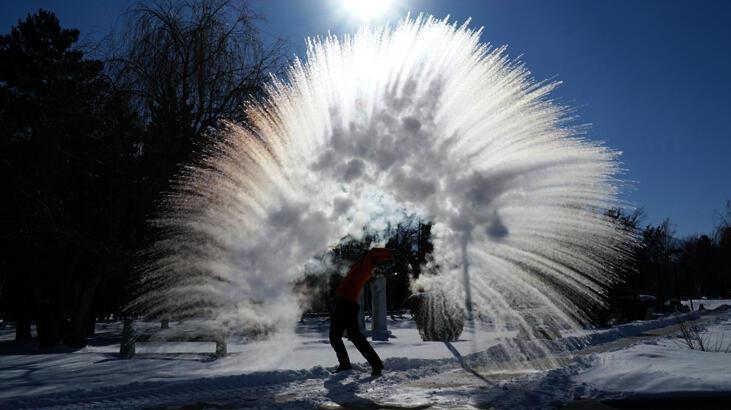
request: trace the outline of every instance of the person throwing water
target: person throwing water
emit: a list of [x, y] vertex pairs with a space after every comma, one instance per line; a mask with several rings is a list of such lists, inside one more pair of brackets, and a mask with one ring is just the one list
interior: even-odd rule
[[373, 248], [352, 265], [346, 276], [336, 290], [333, 312], [331, 316], [329, 338], [331, 346], [335, 350], [339, 363], [335, 373], [352, 369], [348, 354], [342, 339], [344, 332], [347, 331], [351, 341], [372, 367], [372, 376], [379, 376], [384, 366], [380, 358], [373, 348], [359, 329], [358, 316], [360, 307], [358, 303], [360, 293], [367, 282], [372, 278], [374, 263], [390, 260], [394, 258], [394, 251], [386, 248]]

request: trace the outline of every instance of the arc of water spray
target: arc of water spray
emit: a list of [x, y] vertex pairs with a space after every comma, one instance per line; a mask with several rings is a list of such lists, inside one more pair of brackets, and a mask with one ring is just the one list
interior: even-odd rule
[[473, 322], [475, 315], [491, 318], [493, 330], [507, 334], [523, 328], [530, 341], [506, 340], [506, 357], [519, 362], [553, 350], [533, 335], [532, 323], [548, 321], [564, 331], [588, 324], [594, 307], [603, 304], [605, 288], [618, 280], [615, 268], [629, 257], [633, 236], [604, 216], [602, 210], [617, 205], [618, 153], [582, 137], [585, 129], [570, 125], [571, 111], [549, 99], [556, 82], [536, 82], [521, 63], [508, 59], [505, 47], [495, 48], [480, 41], [481, 31], [430, 17], [407, 18], [394, 28], [364, 28], [351, 36], [308, 39], [307, 60], [295, 60], [284, 79], [275, 79], [267, 89], [268, 100], [247, 106], [248, 126], [225, 122], [198, 162], [187, 167], [165, 201], [163, 214], [152, 223], [161, 230], [159, 239], [146, 253], [137, 297], [129, 307], [151, 315], [201, 319], [195, 323], [232, 334], [244, 328], [248, 334], [273, 335], [293, 328], [306, 295], [295, 295], [292, 284], [302, 278], [306, 264], [322, 272], [331, 271], [326, 258], [313, 259], [348, 234], [358, 239], [365, 226], [376, 231], [398, 224], [408, 212], [433, 222], [434, 255], [413, 287], [444, 296]]

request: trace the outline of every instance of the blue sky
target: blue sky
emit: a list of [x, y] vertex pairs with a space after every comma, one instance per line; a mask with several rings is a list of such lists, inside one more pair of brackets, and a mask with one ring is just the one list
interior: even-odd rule
[[[634, 182], [622, 196], [633, 205], [644, 207], [648, 216], [646, 223], [657, 223], [667, 217], [675, 224], [679, 236], [712, 232], [715, 214], [731, 196], [731, 1], [677, 1], [645, 0], [599, 1], [577, 0], [558, 1], [420, 0], [394, 0], [395, 9], [379, 21], [396, 21], [410, 10], [413, 15], [422, 12], [441, 17], [448, 15], [460, 22], [471, 16], [473, 27], [484, 27], [483, 40], [496, 45], [507, 44], [510, 56], [520, 56], [537, 79], [554, 78], [564, 82], [554, 95], [561, 102], [576, 107], [580, 123], [592, 124], [589, 138], [605, 141], [608, 146], [622, 151], [626, 179]], [[359, 22], [339, 8], [340, 0], [254, 0], [253, 5], [268, 19], [263, 27], [267, 34], [288, 39], [292, 54], [303, 54], [305, 36], [352, 31]], [[41, 7], [57, 12], [63, 26], [79, 28], [89, 41], [100, 38], [121, 22], [121, 14], [132, 1], [120, 0], [55, 0], [3, 0], [0, 6], [0, 31], [6, 33], [18, 18]]]

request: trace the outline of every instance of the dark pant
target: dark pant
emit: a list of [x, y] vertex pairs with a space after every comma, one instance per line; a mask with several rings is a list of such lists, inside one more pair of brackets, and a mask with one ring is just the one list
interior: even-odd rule
[[383, 366], [379, 357], [360, 330], [358, 324], [359, 305], [349, 301], [341, 297], [336, 297], [334, 305], [334, 310], [331, 317], [329, 337], [331, 345], [336, 352], [340, 367], [346, 367], [350, 366], [350, 362], [348, 354], [342, 339], [344, 332], [347, 331], [351, 341], [373, 368], [382, 368]]

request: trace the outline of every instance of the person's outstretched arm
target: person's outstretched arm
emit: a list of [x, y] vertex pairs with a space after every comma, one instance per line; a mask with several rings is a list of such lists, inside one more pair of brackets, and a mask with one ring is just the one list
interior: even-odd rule
[[383, 261], [390, 260], [394, 258], [394, 251], [390, 249], [386, 248], [372, 248], [368, 254], [372, 261]]

